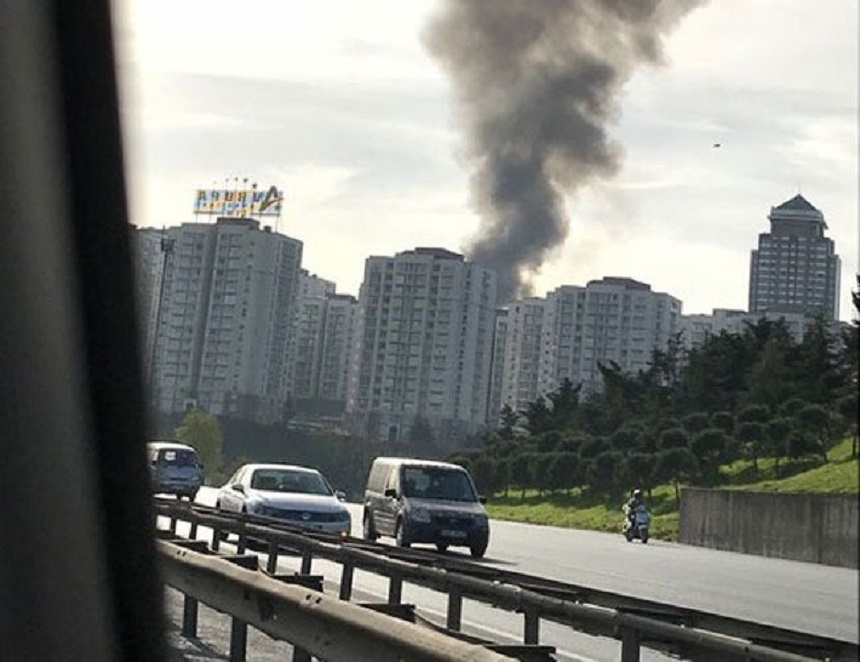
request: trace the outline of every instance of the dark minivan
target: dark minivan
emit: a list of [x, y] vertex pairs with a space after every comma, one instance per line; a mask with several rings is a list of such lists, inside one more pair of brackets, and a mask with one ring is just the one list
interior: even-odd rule
[[203, 468], [198, 453], [193, 447], [175, 442], [154, 441], [147, 444], [149, 458], [151, 466], [151, 475], [154, 494], [175, 494], [178, 498], [185, 497], [193, 501], [199, 489], [203, 483]]
[[374, 461], [369, 474], [364, 499], [363, 531], [365, 539], [373, 541], [380, 536], [393, 536], [398, 546], [407, 547], [413, 543], [432, 543], [442, 552], [450, 546], [468, 546], [473, 557], [483, 557], [489, 542], [489, 526], [486, 512], [482, 504], [485, 500], [478, 495], [471, 477], [465, 469], [457, 465], [427, 460], [381, 457]]

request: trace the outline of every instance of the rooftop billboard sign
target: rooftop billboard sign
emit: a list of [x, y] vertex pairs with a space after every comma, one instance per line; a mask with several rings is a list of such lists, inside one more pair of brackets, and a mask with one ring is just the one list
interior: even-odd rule
[[279, 217], [282, 211], [283, 191], [274, 186], [270, 186], [267, 191], [255, 188], [247, 189], [197, 189], [194, 207], [194, 214], [211, 215], [236, 218], [247, 217]]

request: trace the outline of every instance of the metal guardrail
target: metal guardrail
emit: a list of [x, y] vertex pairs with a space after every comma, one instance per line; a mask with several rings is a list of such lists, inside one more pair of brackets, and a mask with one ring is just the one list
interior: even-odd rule
[[[511, 659], [477, 645], [463, 642], [422, 626], [400, 621], [392, 628], [392, 617], [351, 603], [328, 597], [315, 590], [287, 584], [253, 569], [242, 567], [235, 558], [213, 556], [165, 541], [158, 541], [158, 549], [164, 581], [190, 598], [232, 615], [234, 619], [231, 635], [231, 658], [244, 657], [244, 651], [234, 650], [238, 639], [244, 649], [246, 628], [250, 625], [275, 639], [291, 642], [307, 660], [310, 654], [324, 660], [353, 660], [357, 662], [400, 662], [405, 659], [420, 662], [500, 662]], [[186, 630], [189, 611], [193, 611], [196, 620], [196, 605], [190, 606], [186, 603]], [[257, 558], [251, 555], [250, 559], [256, 566]]]
[[540, 619], [556, 621], [588, 634], [612, 637], [622, 641], [621, 662], [637, 661], [642, 645], [701, 660], [757, 660], [775, 662], [799, 662], [803, 660], [858, 660], [857, 644], [649, 601], [483, 566], [477, 562], [451, 561], [440, 555], [414, 550], [391, 547], [352, 538], [342, 541], [332, 536], [302, 532], [267, 518], [229, 514], [207, 507], [173, 501], [156, 500], [157, 514], [170, 518], [170, 530], [175, 532], [177, 520], [191, 523], [190, 537], [196, 537], [199, 525], [213, 528], [212, 546], [216, 551], [224, 534], [238, 535], [238, 551], [243, 553], [249, 537], [266, 543], [268, 550], [267, 570], [274, 573], [279, 555], [285, 547], [302, 556], [301, 573], [310, 574], [314, 556], [342, 564], [339, 597], [345, 601], [351, 598], [354, 569], [363, 569], [389, 578], [388, 604], [395, 605], [401, 602], [403, 581], [417, 584], [448, 594], [447, 631], [455, 636], [460, 630], [464, 597], [523, 614], [525, 647], [538, 647]]

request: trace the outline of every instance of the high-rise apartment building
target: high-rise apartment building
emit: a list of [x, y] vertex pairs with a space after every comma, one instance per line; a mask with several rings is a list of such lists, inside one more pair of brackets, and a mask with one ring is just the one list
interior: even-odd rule
[[326, 298], [326, 309], [323, 326], [318, 372], [318, 386], [317, 397], [324, 400], [346, 402], [348, 387], [350, 381], [359, 315], [359, 302], [354, 296], [343, 294], [329, 294]]
[[[801, 342], [808, 329], [815, 323], [815, 317], [803, 313], [773, 312], [754, 313], [740, 310], [724, 309], [713, 309], [712, 314], [681, 315], [680, 326], [682, 346], [686, 351], [701, 345], [711, 337], [724, 332], [731, 334], [744, 334], [749, 327], [764, 321], [783, 324], [794, 342]], [[841, 322], [832, 321], [825, 325], [831, 333], [838, 337], [841, 327]]]
[[196, 405], [216, 415], [226, 415], [267, 424], [283, 420], [288, 396], [288, 372], [290, 341], [294, 321], [302, 248], [301, 241], [270, 231], [251, 218], [220, 218], [215, 224], [189, 223], [163, 231], [164, 271], [159, 284], [157, 324], [153, 338], [154, 351], [152, 396], [159, 412], [179, 412]]
[[334, 294], [336, 291], [336, 283], [318, 276], [310, 273], [305, 269], [300, 269], [298, 297], [300, 299], [315, 297], [324, 297], [329, 294]]
[[315, 290], [305, 288], [306, 295], [299, 300], [293, 343], [291, 371], [291, 397], [300, 400], [323, 400], [345, 403], [347, 386], [358, 314], [358, 303], [354, 296], [335, 294], [333, 287], [325, 289], [322, 295], [306, 294]]
[[131, 235], [133, 251], [135, 258], [135, 292], [138, 309], [139, 328], [142, 341], [142, 373], [149, 387], [152, 377], [152, 352], [158, 313], [163, 271], [168, 239], [165, 231], [153, 228], [134, 228]]
[[667, 293], [653, 292], [649, 285], [627, 278], [608, 277], [590, 282], [585, 286], [562, 286], [549, 293], [545, 299], [531, 298], [509, 304], [507, 313], [504, 353], [499, 401], [521, 411], [530, 403], [556, 389], [566, 379], [583, 386], [584, 392], [602, 387], [599, 364], [615, 363], [624, 371], [632, 374], [648, 367], [654, 349], [666, 349], [671, 337], [677, 332], [681, 313], [681, 302]]
[[502, 393], [504, 381], [504, 364], [508, 333], [508, 309], [501, 308], [496, 311], [495, 329], [493, 343], [490, 386], [487, 415], [489, 425], [495, 425], [502, 407]]
[[583, 288], [562, 286], [547, 296], [553, 302], [554, 318], [555, 360], [552, 378], [553, 389], [566, 378], [575, 383], [582, 383], [585, 390], [600, 388], [601, 380], [598, 364], [614, 362], [625, 372], [633, 374], [648, 367], [654, 349], [666, 349], [671, 338], [676, 333], [681, 314], [682, 305], [680, 300], [666, 293], [652, 291], [650, 285], [629, 278], [605, 277], [601, 280], [591, 281]]
[[769, 217], [772, 231], [759, 235], [758, 248], [751, 252], [749, 291], [749, 313], [801, 313], [809, 315], [821, 315], [830, 321], [838, 318], [840, 263], [832, 240], [823, 235], [827, 227], [823, 214], [800, 194], [771, 210]]
[[438, 443], [451, 443], [473, 433], [486, 423], [495, 319], [496, 273], [466, 260], [460, 255], [440, 248], [417, 248], [391, 257], [372, 256], [366, 260], [364, 278], [359, 298], [360, 314], [357, 360], [348, 405], [357, 423], [370, 437], [392, 441], [409, 439], [412, 427], [419, 421], [428, 422]]
[[[547, 355], [550, 350], [552, 326], [549, 322], [551, 313], [549, 300], [534, 297], [513, 302], [508, 307], [506, 317], [506, 331], [501, 368], [501, 405], [507, 404], [516, 410], [523, 409], [547, 390], [548, 375], [551, 365]], [[498, 415], [498, 409], [493, 414]]]
[[318, 398], [320, 353], [322, 346], [323, 328], [327, 305], [326, 295], [335, 293], [335, 283], [311, 274], [303, 268], [300, 272], [294, 331], [291, 338], [289, 377], [291, 397], [302, 399]]

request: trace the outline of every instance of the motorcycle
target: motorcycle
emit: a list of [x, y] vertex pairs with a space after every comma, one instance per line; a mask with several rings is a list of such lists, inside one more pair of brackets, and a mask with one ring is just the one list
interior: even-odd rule
[[649, 532], [650, 516], [644, 505], [637, 505], [631, 514], [627, 506], [625, 506], [625, 522], [622, 532], [628, 542], [632, 542], [636, 538], [640, 539], [642, 543], [647, 543], [649, 538]]

